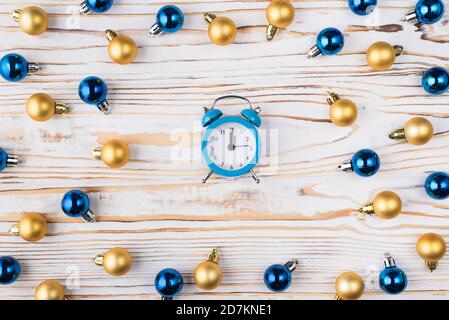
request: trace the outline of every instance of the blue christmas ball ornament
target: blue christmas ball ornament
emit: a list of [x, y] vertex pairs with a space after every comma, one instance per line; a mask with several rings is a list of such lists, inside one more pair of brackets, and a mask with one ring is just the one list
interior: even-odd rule
[[107, 11], [111, 8], [113, 4], [113, 0], [85, 0], [85, 1], [81, 3], [81, 10], [80, 8], [81, 13], [86, 14], [92, 11], [92, 12], [99, 13], [103, 13]]
[[307, 55], [309, 59], [317, 56], [321, 54], [326, 55], [334, 55], [341, 51], [344, 45], [344, 37], [343, 33], [339, 30], [335, 28], [326, 28], [319, 32], [316, 41], [316, 45], [311, 48]]
[[88, 196], [85, 192], [78, 190], [69, 190], [63, 197], [61, 201], [61, 207], [63, 211], [67, 216], [72, 217], [81, 217], [88, 222], [94, 222], [94, 213], [90, 209], [90, 201]]
[[431, 174], [426, 178], [424, 186], [426, 193], [432, 198], [437, 200], [441, 200], [445, 199], [449, 197], [449, 174], [442, 172], [436, 172]]
[[8, 163], [8, 153], [2, 148], [0, 148], [0, 171], [2, 171], [7, 167]]
[[449, 88], [449, 72], [445, 68], [439, 67], [434, 67], [429, 69], [423, 74], [422, 79], [422, 86], [425, 91], [433, 95], [439, 95], [445, 93]]
[[4, 55], [0, 61], [0, 71], [3, 78], [8, 81], [13, 82], [17, 82], [25, 79], [28, 73], [28, 61], [22, 56], [18, 54], [14, 53]]
[[266, 287], [272, 291], [277, 292], [281, 292], [286, 290], [291, 284], [292, 277], [291, 276], [291, 272], [284, 265], [278, 264], [274, 264], [267, 268], [264, 274], [264, 282]]
[[362, 149], [354, 154], [351, 160], [351, 164], [354, 172], [359, 175], [366, 177], [374, 175], [378, 171], [380, 167], [380, 159], [376, 152], [372, 150], [368, 149]]
[[415, 9], [416, 17], [420, 23], [425, 24], [433, 24], [439, 21], [443, 17], [444, 13], [444, 5], [443, 1], [439, 0], [419, 0], [416, 5]]
[[160, 295], [161, 295], [163, 299], [170, 299], [177, 295], [182, 290], [183, 286], [183, 278], [181, 274], [176, 270], [171, 268], [167, 268], [160, 271], [157, 275], [154, 282], [155, 288]]
[[110, 110], [108, 101], [106, 100], [108, 92], [107, 84], [100, 78], [95, 76], [89, 76], [82, 80], [79, 85], [78, 92], [80, 97], [82, 101], [90, 105], [96, 105], [99, 110], [105, 114], [109, 114]]
[[91, 105], [95, 105], [100, 103], [106, 100], [107, 95], [108, 91], [106, 83], [100, 78], [95, 76], [89, 76], [82, 80], [79, 85], [79, 95], [82, 101], [86, 103]]
[[162, 29], [163, 32], [168, 33], [172, 33], [176, 32], [182, 28], [184, 21], [184, 15], [182, 11], [176, 6], [168, 5], [163, 7], [158, 11], [156, 18], [158, 26]]
[[349, 172], [354, 172], [360, 176], [367, 177], [374, 175], [379, 169], [381, 164], [380, 159], [376, 152], [370, 149], [361, 149], [353, 155], [350, 161], [346, 161], [337, 167], [342, 171]]
[[397, 267], [393, 258], [390, 254], [386, 253], [384, 261], [385, 269], [380, 273], [379, 278], [379, 286], [385, 293], [390, 294], [398, 294], [402, 292], [407, 286], [407, 277], [404, 271]]
[[377, 0], [348, 0], [348, 3], [349, 7], [352, 11], [353, 12], [358, 15], [367, 15], [374, 11], [377, 5]]
[[15, 282], [20, 275], [21, 269], [19, 262], [13, 257], [7, 256], [4, 256], [0, 257], [0, 284], [5, 285]]

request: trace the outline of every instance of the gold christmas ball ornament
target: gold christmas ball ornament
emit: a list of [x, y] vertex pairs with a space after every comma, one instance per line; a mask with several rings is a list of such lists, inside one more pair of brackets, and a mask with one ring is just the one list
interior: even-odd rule
[[41, 122], [46, 121], [52, 118], [56, 114], [62, 114], [66, 113], [71, 110], [66, 106], [64, 104], [56, 103], [52, 97], [46, 94], [42, 93], [38, 93], [33, 95], [27, 100], [26, 105], [26, 112], [33, 120]]
[[46, 31], [48, 27], [48, 17], [45, 11], [39, 7], [35, 6], [28, 6], [27, 8], [12, 11], [10, 15], [15, 21], [19, 23], [20, 29], [27, 34], [35, 36], [40, 35]]
[[337, 277], [335, 285], [336, 295], [336, 300], [354, 300], [358, 299], [362, 296], [365, 287], [363, 279], [356, 273], [352, 272], [344, 272]]
[[106, 30], [106, 37], [109, 42], [108, 49], [108, 53], [112, 61], [118, 64], [122, 64], [123, 65], [131, 63], [134, 61], [137, 55], [137, 46], [133, 40], [129, 36], [119, 35], [115, 32], [111, 30]]
[[447, 248], [446, 243], [444, 239], [441, 235], [433, 233], [427, 233], [420, 236], [416, 244], [416, 250], [420, 257], [424, 260], [426, 265], [428, 269], [432, 272], [436, 269], [439, 260], [440, 260], [444, 257]]
[[222, 273], [219, 264], [220, 257], [219, 255], [218, 248], [214, 248], [210, 253], [207, 259], [196, 267], [194, 271], [194, 280], [196, 284], [200, 289], [207, 290], [212, 290], [218, 287], [222, 280]]
[[373, 44], [369, 47], [366, 53], [366, 60], [369, 66], [374, 69], [380, 71], [389, 69], [394, 62], [396, 57], [400, 55], [403, 50], [403, 46], [393, 46], [386, 42], [381, 41]]
[[121, 168], [129, 162], [130, 158], [130, 150], [128, 144], [118, 139], [114, 139], [105, 144], [103, 147], [99, 147], [95, 149], [93, 153], [94, 154], [94, 158], [98, 160], [102, 160], [106, 165], [112, 168]]
[[65, 292], [64, 288], [58, 281], [54, 280], [46, 280], [42, 282], [36, 287], [34, 296], [35, 300], [64, 300], [65, 298]]
[[293, 6], [289, 0], [272, 0], [265, 12], [267, 20], [269, 24], [266, 30], [266, 37], [268, 41], [272, 40], [280, 29], [283, 29], [287, 27], [293, 22], [295, 15], [295, 10]]
[[343, 127], [352, 125], [355, 121], [357, 117], [358, 113], [356, 105], [352, 101], [348, 99], [341, 99], [337, 94], [332, 92], [328, 92], [327, 102], [330, 106], [329, 111], [329, 117], [332, 123], [338, 126]]
[[389, 137], [396, 140], [404, 139], [408, 142], [415, 145], [421, 145], [425, 144], [430, 141], [433, 135], [433, 128], [432, 123], [428, 120], [422, 117], [415, 117], [407, 121], [403, 129], [398, 129], [392, 132]]
[[208, 30], [208, 35], [210, 40], [215, 44], [221, 46], [225, 46], [233, 43], [236, 37], [237, 32], [237, 28], [234, 22], [230, 19], [226, 17], [217, 17], [212, 13], [205, 13], [204, 17], [206, 21], [209, 25]]
[[114, 247], [109, 250], [104, 254], [98, 255], [94, 258], [94, 262], [99, 266], [103, 266], [106, 272], [113, 276], [121, 276], [127, 273], [131, 269], [132, 263], [132, 258], [130, 254], [126, 249], [119, 247]]
[[38, 241], [46, 235], [47, 231], [47, 222], [43, 216], [39, 214], [35, 213], [28, 213], [21, 215], [20, 222], [10, 227], [10, 234], [15, 236], [19, 236], [23, 238], [23, 239], [27, 241], [34, 242]]
[[402, 202], [400, 197], [396, 193], [389, 191], [382, 191], [375, 196], [373, 202], [359, 209], [359, 212], [366, 214], [375, 214], [379, 217], [383, 219], [392, 219], [399, 215], [402, 209]]

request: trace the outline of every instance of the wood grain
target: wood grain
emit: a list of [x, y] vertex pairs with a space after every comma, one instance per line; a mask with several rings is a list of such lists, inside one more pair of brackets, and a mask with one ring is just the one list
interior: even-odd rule
[[[80, 286], [66, 290], [70, 299], [159, 299], [152, 284], [155, 274], [164, 267], [175, 267], [184, 274], [186, 285], [180, 298], [189, 299], [245, 298], [292, 299], [333, 299], [335, 278], [342, 271], [353, 270], [363, 275], [367, 284], [365, 299], [449, 299], [449, 259], [444, 259], [432, 275], [415, 252], [416, 237], [425, 232], [437, 232], [449, 239], [449, 201], [432, 201], [421, 187], [429, 171], [449, 171], [449, 99], [447, 94], [436, 97], [425, 94], [420, 85], [421, 74], [428, 68], [437, 65], [449, 68], [449, 36], [446, 17], [437, 25], [418, 29], [399, 20], [416, 2], [403, 0], [383, 1], [372, 15], [363, 18], [352, 14], [344, 1], [293, 1], [296, 11], [296, 21], [270, 44], [264, 40], [266, 0], [178, 1], [186, 16], [184, 29], [178, 33], [151, 39], [145, 35], [163, 1], [117, 0], [108, 14], [78, 17], [76, 1], [60, 0], [26, 1], [41, 6], [50, 14], [50, 30], [41, 37], [30, 37], [22, 33], [7, 14], [18, 5], [17, 1], [4, 0], [0, 5], [0, 55], [13, 51], [43, 65], [43, 71], [19, 84], [0, 82], [0, 146], [25, 158], [23, 166], [2, 172], [0, 178], [0, 254], [17, 256], [24, 268], [20, 281], [0, 290], [1, 299], [32, 299], [35, 286], [44, 279], [70, 280], [79, 270]], [[205, 186], [199, 182], [206, 171], [199, 152], [201, 110], [219, 96], [230, 93], [246, 96], [262, 108], [264, 145], [263, 156], [258, 171], [262, 181], [258, 186], [249, 178], [230, 180], [214, 177]], [[353, 211], [383, 189], [396, 191], [404, 201], [404, 213], [392, 221], [382, 221], [374, 217], [359, 218]], [[202, 292], [192, 282], [192, 271], [214, 245], [222, 249], [223, 284], [213, 292]], [[390, 297], [381, 292], [376, 282], [384, 251], [390, 251], [409, 276], [409, 287], [401, 296]], [[433, 122], [436, 134], [430, 143], [420, 147], [388, 140], [388, 133], [416, 115], [426, 116]], [[71, 113], [43, 123], [32, 122], [23, 111], [26, 99], [36, 92], [45, 92], [74, 109]], [[78, 83], [87, 75], [98, 75], [108, 82], [112, 115], [105, 116], [92, 107], [82, 104], [77, 94]], [[7, 235], [8, 228], [24, 212], [41, 212], [50, 222], [49, 235], [36, 245]], [[88, 191], [99, 222], [91, 225], [68, 218], [61, 211], [59, 202], [65, 191], [77, 187]], [[133, 159], [123, 170], [112, 170], [91, 158], [92, 148], [114, 137], [120, 137], [130, 143]], [[382, 158], [381, 172], [368, 179], [337, 172], [336, 166], [362, 147], [374, 148]], [[133, 37], [140, 47], [136, 63], [119, 67], [108, 60], [104, 30], [109, 28]], [[283, 263], [292, 256], [301, 260], [292, 287], [284, 294], [271, 294], [263, 286], [262, 273], [271, 263]], [[206, 10], [232, 18], [239, 27], [237, 43], [223, 48], [210, 44], [202, 16]], [[127, 276], [113, 278], [92, 263], [92, 257], [114, 246], [128, 247], [136, 262]], [[342, 54], [307, 61], [305, 56], [320, 29], [333, 25], [344, 31], [346, 42]], [[325, 91], [330, 89], [355, 102], [359, 108], [359, 119], [351, 128], [337, 128], [329, 122]], [[364, 54], [369, 44], [381, 40], [405, 46], [405, 51], [389, 71], [375, 72], [367, 67]], [[241, 107], [231, 102], [224, 111], [237, 114]]]

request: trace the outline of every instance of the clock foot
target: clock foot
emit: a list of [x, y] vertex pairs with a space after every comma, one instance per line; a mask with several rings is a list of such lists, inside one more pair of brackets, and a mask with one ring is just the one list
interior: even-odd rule
[[250, 170], [249, 172], [250, 176], [254, 179], [256, 183], [260, 183], [260, 180], [257, 176], [253, 170]]
[[213, 172], [211, 169], [207, 174], [202, 180], [202, 183], [206, 183], [207, 181], [213, 173]]

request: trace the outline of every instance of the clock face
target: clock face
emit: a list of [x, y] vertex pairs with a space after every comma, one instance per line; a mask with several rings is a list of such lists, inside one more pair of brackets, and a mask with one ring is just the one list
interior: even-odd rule
[[[233, 176], [242, 174], [249, 171], [256, 163], [258, 159], [258, 134], [256, 129], [247, 121], [237, 117], [228, 117], [217, 120], [217, 123], [212, 125], [207, 129], [208, 131], [203, 139], [203, 153], [205, 153], [205, 158], [212, 170], [220, 174]], [[240, 121], [232, 121], [232, 119], [237, 119]], [[216, 168], [222, 169], [217, 172]], [[226, 118], [232, 118], [227, 120]], [[214, 169], [211, 164], [215, 167]]]

